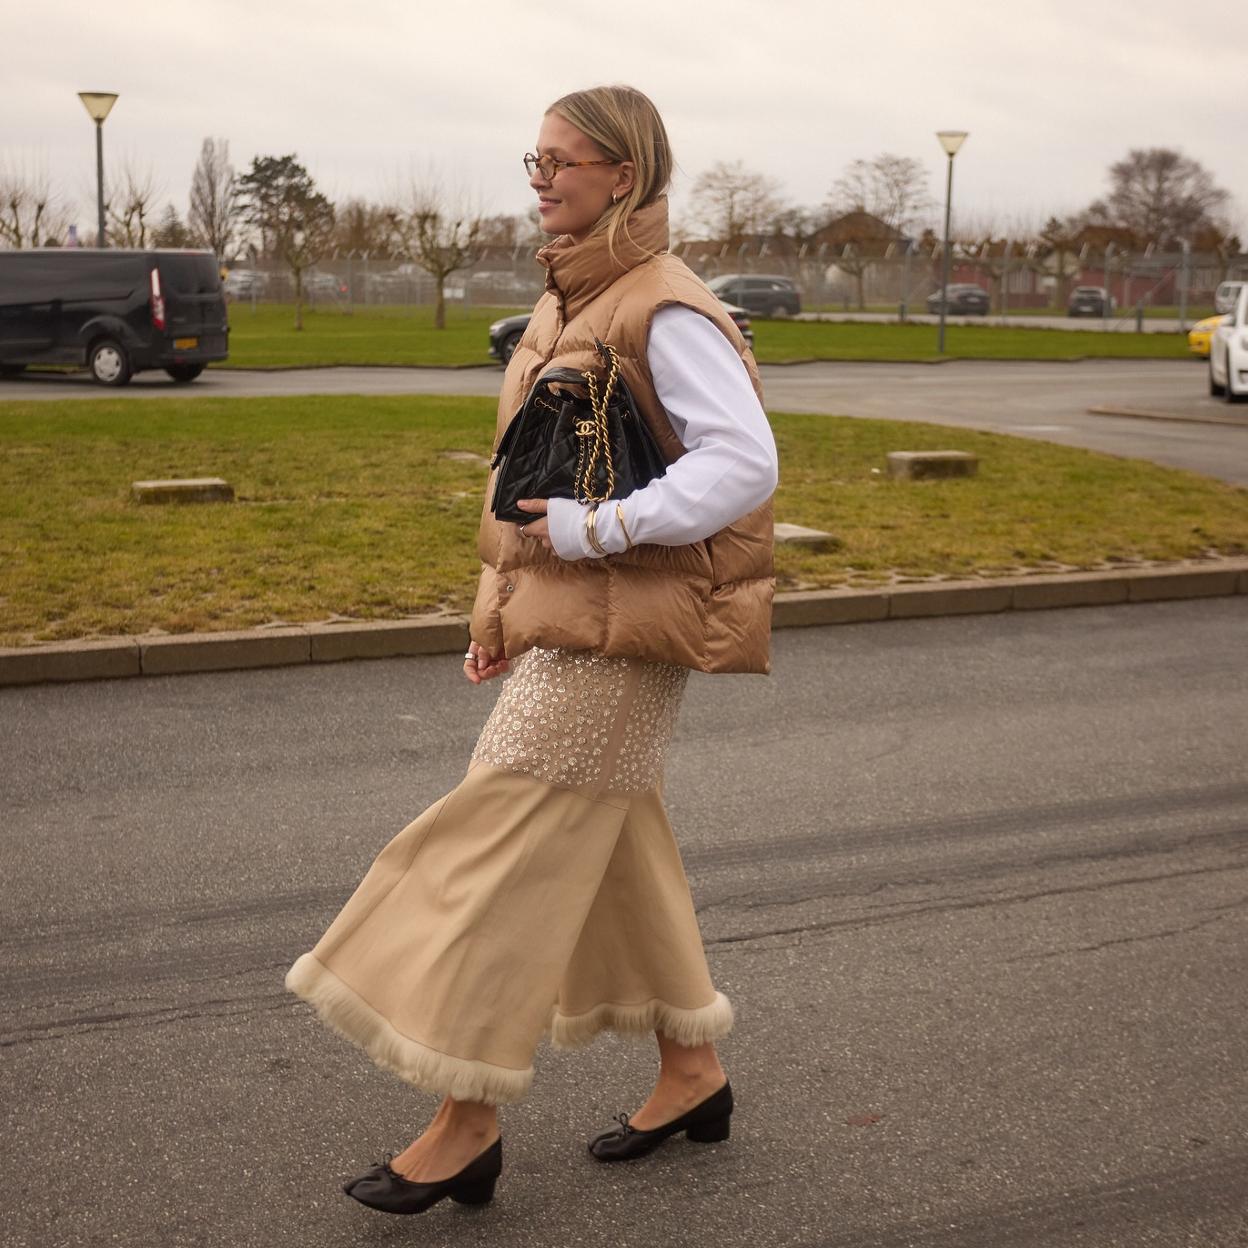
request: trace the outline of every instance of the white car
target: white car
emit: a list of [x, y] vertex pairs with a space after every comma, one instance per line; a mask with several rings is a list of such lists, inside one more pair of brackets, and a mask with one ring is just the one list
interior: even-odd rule
[[1210, 342], [1209, 367], [1209, 388], [1212, 395], [1225, 397], [1228, 402], [1248, 401], [1248, 283], [1244, 283], [1238, 291], [1233, 309], [1215, 329]]
[[1230, 313], [1233, 309], [1240, 292], [1248, 282], [1236, 280], [1228, 280], [1220, 283], [1215, 292], [1214, 300], [1215, 312], [1224, 315]]

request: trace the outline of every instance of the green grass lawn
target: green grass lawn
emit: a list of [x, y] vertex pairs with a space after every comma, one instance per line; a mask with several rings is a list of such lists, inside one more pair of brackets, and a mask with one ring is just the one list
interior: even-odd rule
[[[250, 303], [231, 304], [230, 360], [220, 367], [253, 368], [351, 364], [452, 366], [489, 363], [487, 332], [489, 323], [517, 309], [448, 307], [447, 329], [433, 329], [430, 307], [358, 307], [352, 316], [333, 306], [305, 310], [305, 330], [293, 330], [293, 306]], [[846, 360], [922, 361], [939, 359], [934, 326], [755, 320], [756, 357], [765, 364], [817, 359]], [[975, 359], [1186, 358], [1186, 337], [1177, 334], [1145, 335], [1040, 329], [949, 325], [946, 332], [946, 357]]]
[[248, 301], [230, 303], [230, 359], [220, 367], [250, 368], [301, 367], [332, 364], [411, 365], [453, 366], [491, 363], [488, 348], [488, 325], [493, 321], [528, 308], [465, 308], [448, 303], [445, 330], [434, 329], [432, 306], [357, 307], [352, 314], [336, 306], [304, 307], [304, 330], [294, 330], [294, 305], [258, 303], [254, 310]]
[[[474, 542], [485, 476], [483, 466], [440, 457], [447, 451], [489, 452], [494, 402], [477, 398], [316, 396], [263, 399], [100, 400], [0, 404], [0, 644], [150, 631], [203, 631], [330, 617], [385, 618], [469, 606], [478, 566]], [[993, 574], [1054, 563], [1091, 567], [1113, 559], [1165, 559], [1248, 552], [1248, 492], [1188, 473], [1030, 440], [919, 424], [777, 413], [772, 418], [782, 462], [776, 518], [832, 531], [844, 544], [835, 554], [777, 553], [780, 587], [875, 583], [899, 572], [910, 576]], [[977, 479], [901, 484], [882, 475], [887, 450], [952, 448], [978, 452], [982, 461]], [[128, 498], [134, 479], [223, 475], [238, 493], [234, 504], [139, 507]]]

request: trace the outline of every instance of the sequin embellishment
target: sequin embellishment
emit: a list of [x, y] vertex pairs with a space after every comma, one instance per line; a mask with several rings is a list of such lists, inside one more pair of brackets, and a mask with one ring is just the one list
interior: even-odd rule
[[689, 671], [683, 667], [622, 657], [609, 657], [589, 651], [534, 648], [515, 661], [475, 747], [472, 760], [518, 771], [560, 786], [622, 792], [642, 792], [658, 784]]

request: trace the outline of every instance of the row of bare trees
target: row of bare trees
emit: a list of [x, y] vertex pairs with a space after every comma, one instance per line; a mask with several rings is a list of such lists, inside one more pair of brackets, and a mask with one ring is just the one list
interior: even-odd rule
[[[684, 232], [735, 245], [750, 236], [771, 235], [805, 242], [832, 221], [852, 213], [866, 213], [897, 234], [917, 237], [937, 204], [929, 190], [927, 170], [914, 158], [885, 153], [851, 162], [835, 182], [824, 203], [814, 208], [789, 204], [779, 183], [739, 162], [716, 164], [695, 179]], [[1072, 238], [1089, 225], [1127, 231], [1139, 246], [1169, 247], [1184, 239], [1194, 246], [1198, 240], [1234, 238], [1230, 195], [1201, 163], [1173, 148], [1134, 148], [1108, 168], [1109, 192], [1075, 213], [1051, 218], [1043, 227], [1025, 226], [1014, 234], [1044, 238], [1056, 233]], [[974, 237], [993, 232], [991, 223], [974, 222], [962, 232]]]
[[[321, 258], [334, 253], [411, 261], [432, 276], [436, 292], [435, 324], [445, 325], [444, 285], [449, 275], [475, 265], [487, 248], [537, 241], [534, 223], [525, 216], [491, 216], [441, 185], [435, 175], [415, 179], [380, 203], [354, 197], [333, 205], [295, 154], [255, 157], [242, 175], [232, 166], [226, 139], [205, 137], [192, 177], [186, 220], [168, 202], [152, 173], [125, 164], [105, 189], [109, 242], [124, 246], [205, 246], [227, 263], [246, 253], [283, 262], [290, 269], [296, 296], [296, 324], [302, 326], [304, 276]], [[716, 164], [695, 179], [685, 220], [677, 224], [676, 238], [701, 236], [731, 248], [750, 238], [770, 237], [801, 245], [834, 223], [857, 216], [876, 238], [934, 237], [920, 228], [936, 206], [921, 161], [885, 152], [849, 162], [818, 207], [792, 205], [778, 182], [740, 162]], [[1125, 231], [1139, 242], [1167, 246], [1182, 238], [1194, 247], [1236, 253], [1241, 245], [1227, 218], [1231, 198], [1199, 162], [1172, 148], [1133, 149], [1108, 169], [1109, 193], [1075, 214], [1051, 217], [1041, 228], [1027, 227], [1031, 242], [1049, 253], [1060, 253], [1076, 247], [1090, 225]], [[0, 246], [25, 247], [57, 244], [65, 238], [68, 214], [45, 176], [21, 176], [0, 168]], [[963, 230], [968, 246], [991, 258], [993, 225], [978, 222]]]

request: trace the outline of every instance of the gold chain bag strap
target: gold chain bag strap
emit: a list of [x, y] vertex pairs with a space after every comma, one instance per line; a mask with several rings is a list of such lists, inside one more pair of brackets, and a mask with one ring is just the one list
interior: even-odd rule
[[[578, 450], [574, 479], [575, 497], [580, 503], [601, 503], [613, 497], [615, 488], [615, 474], [607, 412], [619, 375], [619, 359], [617, 350], [608, 344], [603, 344], [609, 363], [605, 387], [600, 394], [597, 376], [592, 369], [583, 372], [590, 400], [592, 415], [588, 418], [577, 421], [575, 428]], [[594, 482], [599, 466], [605, 459], [605, 471], [602, 492], [594, 492]]]

